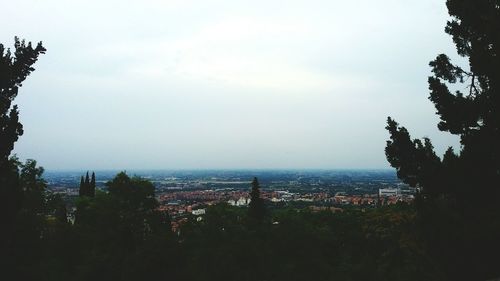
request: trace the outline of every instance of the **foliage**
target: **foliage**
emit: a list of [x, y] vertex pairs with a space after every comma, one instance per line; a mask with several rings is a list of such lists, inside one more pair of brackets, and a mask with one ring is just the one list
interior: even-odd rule
[[0, 254], [2, 259], [3, 273], [7, 276], [15, 276], [20, 280], [36, 280], [38, 275], [37, 272], [41, 266], [46, 254], [53, 258], [51, 250], [47, 246], [52, 239], [68, 227], [67, 222], [65, 204], [59, 196], [47, 193], [45, 180], [42, 178], [43, 168], [37, 166], [36, 160], [28, 160], [24, 163], [19, 162], [14, 156], [10, 161], [16, 168], [18, 172], [18, 190], [21, 200], [17, 211], [13, 220], [14, 224], [9, 228], [2, 228], [9, 234], [3, 242], [5, 246], [4, 250]]
[[[499, 69], [500, 35], [497, 28], [500, 24], [500, 9], [498, 1], [447, 0], [447, 6], [452, 19], [448, 22], [445, 31], [452, 36], [459, 55], [468, 58], [468, 70], [452, 64], [446, 54], [440, 54], [430, 64], [433, 74], [428, 80], [430, 92], [429, 99], [433, 102], [441, 120], [438, 125], [438, 129], [460, 136], [461, 150], [457, 155], [450, 147], [441, 161], [436, 155], [430, 140], [425, 138], [423, 142], [417, 139], [412, 141], [408, 132], [389, 117], [387, 128], [391, 135], [391, 140], [387, 142], [386, 152], [387, 158], [391, 165], [396, 168], [400, 178], [411, 185], [420, 187], [426, 196], [450, 196], [464, 204], [467, 200], [467, 189], [473, 185], [478, 192], [486, 192], [495, 196], [500, 194], [500, 75]], [[467, 93], [459, 90], [452, 93], [450, 87], [456, 87], [467, 88]]]
[[12, 106], [12, 102], [16, 98], [19, 89], [22, 85], [22, 83], [34, 69], [32, 66], [37, 60], [39, 55], [45, 53], [46, 50], [40, 41], [34, 49], [29, 41], [27, 45], [24, 40], [19, 40], [16, 36], [14, 44], [15, 51], [13, 52], [9, 49], [5, 49], [4, 45], [0, 43], [0, 167], [5, 164], [19, 136], [23, 134], [23, 130], [22, 125], [19, 121], [19, 113], [17, 105]]
[[10, 229], [14, 218], [21, 205], [22, 197], [22, 193], [19, 187], [18, 163], [16, 159], [8, 159], [19, 136], [23, 134], [23, 130], [22, 125], [19, 121], [19, 113], [17, 105], [12, 106], [12, 102], [16, 97], [23, 82], [34, 69], [32, 66], [37, 60], [39, 55], [44, 53], [45, 49], [40, 41], [34, 49], [30, 43], [26, 44], [24, 40], [20, 41], [17, 37], [14, 40], [14, 52], [0, 44], [0, 198], [10, 198], [0, 205], [0, 213], [7, 229]]
[[257, 178], [255, 177], [254, 177], [251, 184], [250, 200], [248, 212], [249, 212], [249, 219], [253, 222], [260, 222], [263, 220], [266, 213], [265, 205], [264, 201], [260, 196], [260, 186]]
[[83, 175], [81, 178], [79, 189], [79, 196], [84, 196], [93, 197], [95, 196], [96, 184], [95, 179], [95, 175], [94, 171], [92, 174], [92, 178], [90, 180], [88, 170], [85, 177], [85, 181]]
[[131, 178], [122, 171], [112, 180], [107, 183], [108, 192], [98, 192], [94, 198], [85, 196], [78, 199], [77, 206], [78, 210], [75, 225], [75, 229], [80, 246], [78, 255], [80, 259], [79, 267], [74, 268], [76, 277], [82, 280], [135, 280], [131, 276], [160, 276], [162, 272], [151, 272], [147, 270], [162, 260], [169, 260], [168, 252], [159, 251], [154, 245], [160, 246], [170, 245], [169, 238], [171, 236], [170, 221], [167, 215], [157, 210], [158, 204], [154, 196], [154, 188], [151, 182], [135, 177]]
[[[429, 98], [433, 103], [440, 118], [438, 129], [460, 137], [461, 149], [457, 154], [450, 146], [441, 159], [435, 153], [431, 142], [428, 138], [412, 140], [406, 128], [400, 126], [390, 117], [386, 128], [391, 135], [385, 150], [388, 161], [397, 171], [399, 177], [405, 182], [420, 189], [421, 193], [417, 201], [419, 213], [420, 228], [430, 252], [440, 262], [439, 266], [445, 271], [447, 278], [457, 280], [477, 280], [500, 277], [500, 272], [494, 253], [500, 251], [500, 243], [497, 238], [500, 233], [499, 221], [500, 217], [497, 200], [500, 193], [500, 73], [499, 69], [500, 61], [500, 5], [499, 1], [447, 0], [447, 6], [451, 19], [444, 30], [452, 37], [459, 55], [468, 59], [468, 69], [453, 64], [447, 55], [441, 54], [430, 63], [433, 75], [428, 80], [430, 94]], [[453, 92], [452, 89], [462, 89]]]
[[27, 44], [16, 37], [14, 41], [14, 51], [5, 48], [3, 44], [0, 44], [0, 197], [3, 201], [0, 205], [0, 218], [2, 225], [2, 230], [0, 234], [0, 269], [5, 276], [9, 276], [13, 272], [24, 272], [15, 278], [28, 280], [34, 276], [29, 272], [22, 270], [36, 263], [41, 254], [40, 236], [44, 233], [44, 216], [47, 212], [47, 201], [44, 194], [45, 183], [41, 177], [43, 169], [36, 166], [36, 162], [31, 159], [22, 164], [15, 156], [10, 157], [14, 144], [23, 133], [23, 128], [19, 120], [19, 113], [17, 105], [12, 105], [23, 82], [34, 69], [33, 65], [37, 60], [39, 55], [46, 51], [41, 42], [33, 49], [31, 42]]
[[209, 208], [206, 219], [200, 223], [189, 223], [181, 232], [182, 245], [188, 259], [187, 264], [190, 269], [187, 276], [189, 280], [232, 280], [236, 277], [240, 280], [359, 280], [363, 279], [378, 280], [441, 280], [442, 273], [433, 266], [433, 261], [428, 255], [416, 231], [417, 226], [416, 213], [411, 206], [399, 206], [363, 212], [359, 209], [348, 212], [338, 213], [327, 212], [313, 213], [305, 209], [279, 209], [269, 214], [274, 223], [263, 223], [257, 231], [251, 226], [244, 223], [244, 212], [239, 208], [221, 204]]

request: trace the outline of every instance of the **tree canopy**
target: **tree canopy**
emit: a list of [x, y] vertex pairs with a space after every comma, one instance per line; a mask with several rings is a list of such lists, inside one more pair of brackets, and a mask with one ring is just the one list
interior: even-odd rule
[[500, 192], [500, 12], [500, 2], [496, 0], [450, 0], [446, 2], [451, 19], [446, 25], [445, 32], [452, 36], [458, 55], [467, 59], [468, 66], [454, 65], [446, 54], [440, 54], [429, 64], [433, 75], [427, 78], [430, 92], [429, 99], [434, 105], [441, 121], [437, 124], [438, 130], [460, 136], [460, 151], [456, 152], [450, 146], [441, 159], [436, 154], [430, 139], [411, 139], [408, 130], [389, 117], [386, 128], [391, 135], [385, 150], [388, 162], [397, 170], [398, 177], [406, 183], [419, 188], [420, 192], [416, 205], [419, 212], [419, 230], [424, 237], [431, 254], [437, 261], [449, 279], [458, 280], [483, 280], [499, 277], [497, 253], [500, 249], [498, 238], [500, 234], [498, 199]]
[[84, 196], [93, 197], [95, 196], [96, 188], [96, 183], [95, 174], [93, 171], [91, 179], [89, 176], [88, 170], [85, 177], [81, 176], [79, 190], [79, 196]]
[[[43, 168], [37, 166], [35, 160], [28, 160], [23, 164], [16, 157], [11, 155], [15, 143], [23, 133], [23, 127], [19, 120], [19, 111], [17, 105], [12, 104], [17, 95], [23, 82], [34, 70], [33, 66], [39, 55], [46, 51], [41, 42], [35, 47], [16, 37], [14, 41], [14, 52], [0, 44], [0, 197], [2, 201], [0, 205], [0, 218], [2, 225], [2, 230], [0, 234], [0, 264], [6, 267], [1, 270], [7, 274], [14, 268], [20, 269], [36, 262], [39, 252], [39, 238], [44, 229], [43, 220], [44, 214], [50, 213], [48, 199], [43, 195], [46, 184], [42, 178]], [[17, 276], [17, 279], [23, 279], [23, 276]], [[24, 277], [28, 278], [29, 272]]]
[[262, 221], [266, 213], [264, 200], [260, 197], [260, 185], [257, 178], [255, 177], [254, 177], [251, 184], [250, 200], [248, 214], [249, 214], [249, 218], [257, 222]]
[[42, 46], [42, 42], [39, 42], [34, 49], [30, 41], [26, 44], [25, 40], [20, 40], [16, 37], [14, 41], [14, 49], [13, 53], [9, 48], [6, 49], [3, 44], [0, 44], [0, 165], [4, 165], [14, 147], [14, 143], [17, 141], [19, 136], [23, 134], [23, 129], [22, 125], [19, 121], [19, 113], [17, 105], [12, 105], [13, 100], [17, 97], [19, 90], [23, 82], [34, 69], [33, 64], [38, 60], [38, 56], [45, 53], [46, 49]]
[[[417, 139], [412, 140], [407, 130], [396, 123], [393, 119], [389, 118], [387, 127], [392, 137], [387, 143], [386, 152], [387, 158], [391, 165], [397, 169], [398, 175], [402, 180], [411, 185], [420, 187], [426, 196], [451, 196], [465, 204], [468, 189], [473, 186], [476, 192], [484, 192], [494, 198], [500, 194], [500, 25], [500, 6], [498, 1], [448, 0], [447, 5], [451, 19], [444, 30], [452, 37], [459, 55], [468, 59], [468, 67], [466, 68], [452, 63], [447, 55], [441, 54], [429, 63], [433, 74], [428, 80], [430, 94], [429, 98], [434, 105], [441, 120], [438, 125], [439, 130], [460, 136], [461, 149], [457, 153], [450, 147], [441, 160], [435, 153], [430, 139], [426, 138], [422, 141]], [[451, 91], [456, 88], [461, 90]]]

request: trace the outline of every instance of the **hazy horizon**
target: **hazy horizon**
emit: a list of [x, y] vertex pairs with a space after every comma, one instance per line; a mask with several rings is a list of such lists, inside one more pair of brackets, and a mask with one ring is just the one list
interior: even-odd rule
[[374, 1], [290, 1], [285, 4], [271, 1], [132, 1], [125, 4], [121, 1], [29, 1], [21, 0], [3, 5], [5, 26], [0, 31], [0, 43], [12, 48], [14, 35], [32, 42], [43, 41], [47, 51], [35, 65], [36, 70], [25, 81], [14, 104], [18, 104], [25, 133], [16, 144], [14, 152], [22, 159], [33, 158], [48, 170], [111, 170], [158, 169], [162, 170], [275, 169], [390, 169], [384, 154], [385, 141], [390, 137], [384, 127], [388, 115], [409, 129], [413, 138], [430, 137], [440, 156], [448, 146], [458, 147], [458, 138], [437, 130], [438, 118], [428, 96], [427, 78], [430, 74], [429, 62], [442, 52], [456, 59], [454, 45], [444, 29], [448, 16], [444, 2], [428, 0], [413, 3], [393, 0]]
[[246, 172], [248, 171], [253, 172], [284, 172], [288, 171], [299, 172], [333, 172], [356, 171], [362, 172], [364, 171], [371, 172], [369, 171], [378, 172], [396, 172], [393, 168], [387, 167], [389, 168], [334, 168], [330, 169], [326, 168], [290, 168], [286, 169], [274, 168], [207, 168], [195, 169], [197, 168], [190, 169], [186, 168], [170, 169], [143, 169], [139, 168], [133, 169], [80, 169], [76, 168], [68, 169], [46, 169], [45, 172], [66, 172], [70, 173], [74, 172], [78, 173], [87, 172], [119, 172], [123, 171], [128, 173], [139, 172], [199, 172], [208, 172], [231, 171], [237, 172], [241, 171]]

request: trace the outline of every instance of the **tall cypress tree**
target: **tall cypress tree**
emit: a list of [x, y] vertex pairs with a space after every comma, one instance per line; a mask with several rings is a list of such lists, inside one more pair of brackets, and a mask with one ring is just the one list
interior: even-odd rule
[[263, 200], [260, 196], [260, 186], [257, 177], [254, 177], [252, 182], [251, 185], [250, 199], [251, 199], [249, 206], [249, 216], [250, 218], [255, 220], [260, 221], [264, 218], [266, 212], [265, 209], [264, 201]]
[[81, 178], [79, 189], [79, 195], [80, 197], [85, 195], [85, 185], [84, 178], [82, 175]]
[[89, 173], [87, 170], [85, 178], [85, 185], [88, 186], [90, 185], [90, 180]]
[[89, 195], [90, 197], [94, 197], [95, 195], [96, 181], [95, 176], [95, 172], [92, 172], [90, 184], [89, 189]]
[[89, 176], [89, 172], [87, 171], [85, 176], [85, 180], [83, 176], [81, 178], [79, 194], [80, 196], [84, 196], [93, 197], [95, 193], [95, 176], [93, 173], [93, 184], [91, 181]]
[[87, 171], [85, 179], [85, 194], [83, 195], [87, 196], [91, 196], [89, 195], [90, 191], [90, 181], [89, 172]]

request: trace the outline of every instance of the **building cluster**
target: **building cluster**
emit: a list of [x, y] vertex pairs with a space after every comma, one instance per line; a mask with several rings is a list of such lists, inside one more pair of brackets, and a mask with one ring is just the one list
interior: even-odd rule
[[[349, 194], [345, 192], [338, 192], [334, 194], [325, 191], [305, 193], [294, 193], [282, 190], [262, 191], [260, 196], [265, 200], [272, 203], [287, 202], [295, 202], [310, 203], [309, 208], [313, 211], [318, 211], [329, 210], [335, 212], [342, 211], [341, 207], [350, 205], [355, 206], [371, 207], [395, 204], [399, 202], [411, 202], [414, 198], [414, 192], [410, 190], [402, 190], [399, 188], [380, 188], [376, 194]], [[164, 193], [158, 196], [160, 204], [159, 210], [168, 212], [173, 220], [173, 226], [175, 230], [183, 221], [187, 221], [187, 216], [191, 215], [195, 216], [197, 220], [201, 220], [206, 211], [206, 207], [219, 203], [224, 202], [232, 206], [243, 207], [248, 206], [250, 202], [249, 192], [244, 190], [222, 189], [214, 190], [181, 190]]]
[[[334, 206], [351, 205], [388, 205], [400, 202], [411, 202], [414, 198], [414, 191], [410, 190], [402, 190], [399, 188], [380, 188], [376, 194], [349, 194], [345, 192], [338, 192], [334, 194], [325, 191], [305, 193], [294, 193], [287, 191], [276, 190], [272, 191], [261, 191], [261, 197], [265, 200], [275, 203], [280, 202], [307, 202], [316, 203], [320, 202], [325, 204]], [[250, 200], [248, 191], [240, 190], [221, 189], [217, 190], [203, 190], [177, 191], [165, 193], [157, 196], [161, 206], [160, 208], [167, 211], [173, 215], [188, 213], [200, 206], [208, 206], [223, 202], [233, 206], [248, 206]]]
[[355, 205], [374, 206], [377, 204], [379, 196], [376, 194], [353, 195], [349, 195], [345, 193], [341, 192], [339, 192], [329, 199], [332, 202], [336, 205]]

